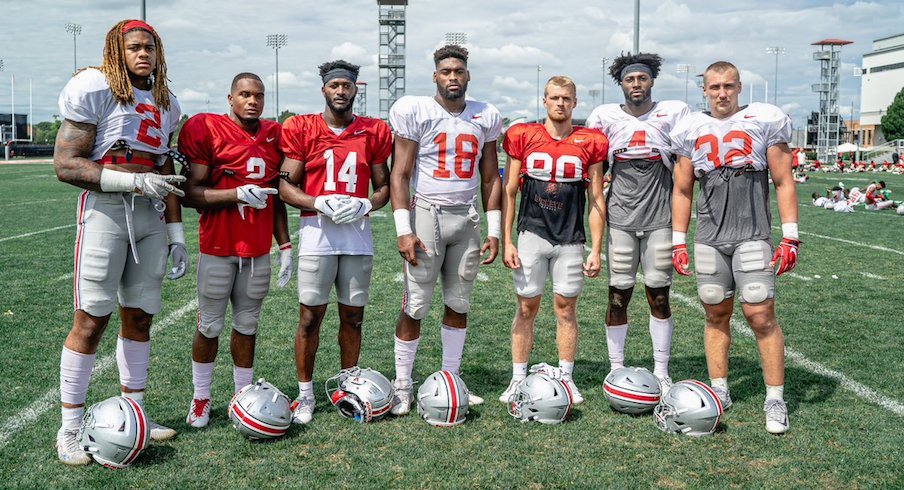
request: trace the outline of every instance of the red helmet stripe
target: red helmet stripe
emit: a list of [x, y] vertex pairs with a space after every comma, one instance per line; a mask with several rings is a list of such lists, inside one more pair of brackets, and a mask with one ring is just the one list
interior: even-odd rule
[[568, 400], [568, 405], [563, 419], [568, 416], [573, 405], [573, 395], [567, 382], [560, 380], [560, 384], [564, 387]]
[[604, 387], [605, 391], [614, 396], [627, 399], [632, 401], [657, 404], [660, 400], [660, 396], [648, 395], [643, 395], [621, 390], [605, 382]]
[[233, 411], [243, 424], [254, 430], [263, 434], [275, 436], [280, 436], [286, 433], [287, 428], [281, 428], [267, 424], [255, 419], [243, 409], [240, 403], [235, 403], [233, 407]]
[[147, 442], [145, 435], [147, 431], [147, 421], [143, 410], [139, 404], [134, 400], [128, 397], [124, 397], [127, 402], [132, 408], [136, 419], [138, 432], [135, 445], [129, 454], [121, 464], [125, 466], [129, 465], [135, 460], [142, 450], [146, 448]]
[[458, 415], [458, 404], [459, 406], [457, 387], [454, 380], [454, 377], [450, 371], [442, 371], [441, 374], [445, 380], [446, 387], [449, 393], [449, 398], [451, 403], [447, 423], [453, 424], [456, 420]]

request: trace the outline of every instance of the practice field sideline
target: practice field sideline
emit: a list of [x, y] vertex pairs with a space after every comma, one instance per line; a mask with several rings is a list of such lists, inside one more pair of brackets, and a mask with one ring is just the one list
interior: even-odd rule
[[[842, 214], [811, 207], [809, 195], [843, 180], [846, 187], [863, 187], [871, 179], [885, 179], [895, 199], [904, 199], [904, 177], [887, 174], [820, 174], [798, 187], [802, 245], [800, 261], [793, 275], [778, 278], [777, 309], [788, 347], [786, 395], [790, 410], [791, 432], [778, 438], [763, 430], [763, 391], [756, 348], [741, 322], [736, 325], [729, 383], [735, 403], [715, 437], [699, 440], [670, 437], [658, 431], [650, 416], [632, 417], [611, 412], [599, 388], [608, 368], [603, 327], [606, 303], [605, 276], [588, 282], [577, 310], [582, 335], [574, 377], [586, 399], [563, 425], [550, 427], [518, 424], [495, 399], [510, 377], [509, 328], [515, 305], [510, 272], [498, 261], [480, 270], [487, 280], [476, 283], [462, 375], [469, 388], [488, 402], [471, 410], [467, 424], [454, 429], [433, 429], [414, 414], [361, 427], [332, 410], [320, 386], [338, 367], [335, 306], [326, 316], [314, 380], [318, 404], [312, 425], [292, 428], [285, 439], [266, 444], [249, 444], [231, 428], [225, 413], [232, 383], [227, 341], [223, 340], [214, 379], [211, 427], [201, 431], [190, 430], [183, 421], [191, 398], [190, 345], [195, 326], [195, 268], [183, 280], [164, 283], [164, 308], [156, 321], [147, 403], [151, 417], [180, 431], [175, 441], [150, 447], [130, 470], [114, 472], [98, 466], [71, 468], [59, 464], [52, 446], [59, 419], [56, 394], [60, 348], [71, 324], [73, 243], [77, 189], [57, 182], [49, 165], [0, 166], [0, 362], [4, 388], [0, 393], [0, 479], [5, 487], [116, 487], [306, 486], [314, 484], [348, 487], [656, 487], [683, 488], [738, 486], [799, 487], [904, 487], [904, 456], [899, 448], [904, 436], [904, 365], [900, 300], [904, 279], [904, 219], [891, 211]], [[366, 309], [361, 364], [393, 377], [392, 337], [403, 286], [394, 279], [401, 269], [389, 212], [373, 216], [376, 253], [370, 306]], [[291, 346], [298, 314], [294, 281], [287, 289], [271, 288], [262, 316], [256, 371], [293, 397], [297, 394]], [[692, 278], [677, 277], [671, 304], [676, 325], [671, 372], [675, 380], [690, 378], [707, 380], [702, 344], [703, 319]], [[645, 303], [638, 294], [632, 305], [626, 364], [652, 366]], [[425, 325], [414, 377], [421, 381], [440, 366], [439, 294]], [[119, 393], [112, 359], [116, 333], [110, 328], [101, 344], [89, 404]], [[530, 362], [555, 362], [554, 319], [548, 296], [538, 317], [536, 343]], [[193, 267], [197, 257], [197, 212], [183, 210]], [[297, 228], [297, 213], [291, 213], [291, 228]]]

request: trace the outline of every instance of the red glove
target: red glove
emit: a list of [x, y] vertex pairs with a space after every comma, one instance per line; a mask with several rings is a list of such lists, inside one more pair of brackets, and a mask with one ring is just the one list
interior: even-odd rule
[[672, 256], [672, 260], [675, 271], [681, 275], [688, 276], [692, 275], [692, 274], [689, 268], [689, 256], [687, 250], [686, 244], [681, 244], [679, 245], [673, 245]]
[[801, 242], [790, 238], [783, 238], [780, 244], [773, 255], [770, 266], [775, 267], [777, 263], [779, 266], [775, 275], [781, 275], [794, 269], [796, 265], [798, 253]]

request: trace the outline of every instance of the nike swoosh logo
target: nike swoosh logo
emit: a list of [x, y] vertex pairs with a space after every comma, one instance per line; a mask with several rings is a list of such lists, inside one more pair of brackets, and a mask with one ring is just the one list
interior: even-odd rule
[[576, 139], [575, 138], [574, 143], [581, 143], [586, 140], [580, 139]]
[[744, 119], [747, 119], [757, 117], [754, 115], [744, 115]]
[[275, 139], [275, 137], [270, 137], [272, 138], [267, 138], [266, 141], [268, 143], [270, 143], [274, 141]]
[[364, 133], [366, 131], [364, 130], [358, 130], [353, 133], [353, 136], [356, 136]]
[[482, 116], [478, 115], [474, 115], [473, 117], [472, 115], [472, 119], [478, 119]]
[[668, 115], [669, 114], [656, 114], [656, 117], [664, 117]]

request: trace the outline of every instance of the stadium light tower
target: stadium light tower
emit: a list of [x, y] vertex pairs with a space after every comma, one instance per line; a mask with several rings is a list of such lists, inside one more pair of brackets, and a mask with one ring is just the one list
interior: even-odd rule
[[596, 107], [596, 97], [600, 94], [600, 90], [594, 89], [590, 89], [588, 93], [592, 98], [592, 106], [591, 110]]
[[76, 42], [77, 36], [81, 34], [82, 28], [81, 24], [73, 23], [66, 23], [65, 28], [67, 33], [71, 33], [73, 36], [73, 73], [77, 72], [77, 47]]
[[542, 69], [541, 65], [537, 65], [537, 87], [536, 110], [536, 123], [537, 121], [539, 124], [540, 118], [540, 73]]
[[688, 93], [689, 73], [696, 70], [694, 65], [686, 64], [677, 64], [677, 73], [685, 73], [685, 98], [684, 100], [687, 104], [688, 97]]
[[390, 107], [400, 98], [406, 94], [406, 41], [407, 37], [406, 14], [408, 0], [377, 0], [379, 11], [379, 53], [378, 64], [380, 77], [379, 92], [379, 112], [381, 120], [388, 120]]
[[765, 48], [768, 54], [775, 54], [775, 68], [773, 90], [773, 105], [777, 105], [778, 73], [778, 64], [779, 56], [785, 53], [785, 48], [780, 46], [773, 46]]
[[276, 122], [278, 123], [280, 114], [279, 109], [279, 87], [278, 80], [279, 76], [278, 65], [278, 53], [280, 48], [287, 46], [287, 34], [268, 34], [266, 37], [268, 47], [274, 48], [275, 52], [276, 69], [275, 76], [275, 90], [276, 94], [275, 101]]
[[605, 105], [606, 98], [605, 94], [606, 72], [606, 65], [609, 60], [609, 57], [602, 57], [601, 60], [602, 75], [601, 82], [601, 92], [602, 94], [601, 103]]
[[447, 32], [445, 35], [445, 45], [457, 45], [462, 46], [467, 43], [467, 34], [463, 32]]

